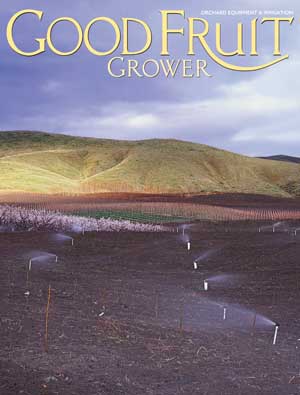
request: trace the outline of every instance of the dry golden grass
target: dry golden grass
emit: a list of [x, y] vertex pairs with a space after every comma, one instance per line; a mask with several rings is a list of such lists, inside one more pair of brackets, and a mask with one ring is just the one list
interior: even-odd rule
[[18, 191], [51, 194], [56, 193], [71, 193], [131, 192], [152, 193], [187, 193], [238, 192], [279, 196], [288, 196], [300, 194], [300, 165], [284, 162], [252, 158], [198, 144], [172, 140], [119, 141], [98, 139], [78, 138], [69, 136], [24, 132], [1, 132], [0, 137], [0, 191]]

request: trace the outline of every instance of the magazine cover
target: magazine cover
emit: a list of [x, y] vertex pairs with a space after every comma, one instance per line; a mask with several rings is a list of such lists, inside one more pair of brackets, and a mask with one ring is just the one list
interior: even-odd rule
[[300, 395], [300, 321], [299, 317], [300, 277], [299, 261], [300, 251], [300, 84], [298, 76], [300, 61], [300, 3], [295, 0], [242, 0], [164, 1], [28, 0], [9, 0], [0, 3], [0, 295], [0, 395]]

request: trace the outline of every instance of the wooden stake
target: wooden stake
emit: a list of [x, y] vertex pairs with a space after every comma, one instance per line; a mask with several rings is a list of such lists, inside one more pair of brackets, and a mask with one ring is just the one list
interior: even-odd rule
[[255, 329], [257, 317], [257, 313], [255, 313], [252, 327], [252, 336], [254, 336]]
[[155, 300], [155, 317], [157, 320], [158, 316], [158, 294], [156, 291]]
[[49, 312], [51, 297], [51, 285], [49, 285], [48, 290], [48, 296], [46, 309], [45, 324], [45, 352], [48, 352], [48, 326]]
[[182, 305], [180, 313], [179, 322], [179, 328], [181, 335], [183, 332], [183, 326], [184, 316], [183, 318], [184, 314], [184, 305]]

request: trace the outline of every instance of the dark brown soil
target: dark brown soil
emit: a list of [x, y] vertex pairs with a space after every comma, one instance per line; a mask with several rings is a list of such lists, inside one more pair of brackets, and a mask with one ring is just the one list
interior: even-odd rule
[[[294, 237], [284, 228], [273, 234], [268, 230], [258, 233], [258, 224], [239, 224], [219, 225], [199, 224], [185, 231], [191, 237], [192, 247], [188, 252], [182, 235], [176, 233], [156, 234], [114, 233], [95, 233], [75, 236], [74, 248], [67, 242], [57, 245], [48, 233], [28, 233], [0, 234], [1, 261], [0, 272], [1, 312], [0, 395], [71, 394], [82, 395], [111, 394], [164, 395], [187, 394], [245, 395], [261, 394], [280, 395], [300, 393], [300, 367], [299, 363], [300, 331], [299, 308], [300, 286], [300, 234]], [[28, 258], [34, 249], [59, 255], [59, 262], [34, 262], [27, 281]], [[52, 288], [49, 316], [48, 354], [45, 350], [45, 314], [49, 284]], [[198, 270], [193, 270], [193, 260], [209, 250], [208, 256], [198, 263]], [[272, 345], [275, 322], [280, 323], [277, 344]], [[203, 280], [209, 278], [209, 292], [203, 291]], [[227, 309], [227, 319], [223, 321], [224, 305]]]

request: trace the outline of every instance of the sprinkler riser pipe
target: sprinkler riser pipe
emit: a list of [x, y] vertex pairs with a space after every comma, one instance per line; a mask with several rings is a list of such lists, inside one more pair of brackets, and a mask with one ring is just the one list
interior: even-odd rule
[[278, 333], [279, 327], [279, 325], [277, 325], [276, 324], [275, 329], [273, 340], [273, 345], [275, 345], [277, 340]]

